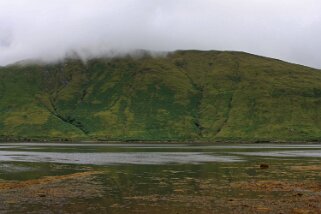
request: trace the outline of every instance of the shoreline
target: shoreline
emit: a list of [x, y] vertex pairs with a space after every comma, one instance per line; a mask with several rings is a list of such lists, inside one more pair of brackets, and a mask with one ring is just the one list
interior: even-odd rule
[[10, 139], [8, 140], [0, 139], [0, 144], [5, 143], [54, 143], [77, 144], [79, 143], [84, 144], [138, 144], [187, 144], [194, 145], [192, 144], [207, 145], [234, 144], [290, 144], [306, 144], [311, 145], [316, 144], [321, 144], [321, 141], [253, 141], [227, 141], [229, 140], [223, 141], [208, 141], [188, 140], [184, 141], [176, 140], [69, 140], [71, 139], [66, 140], [46, 139], [48, 140], [43, 139], [39, 140], [29, 139], [13, 139], [15, 140]]

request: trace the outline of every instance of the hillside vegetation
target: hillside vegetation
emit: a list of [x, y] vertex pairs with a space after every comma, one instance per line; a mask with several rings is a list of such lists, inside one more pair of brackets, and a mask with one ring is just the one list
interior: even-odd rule
[[277, 60], [239, 52], [199, 51], [178, 51], [169, 54], [165, 57], [152, 57], [147, 54], [137, 58], [131, 56], [115, 58], [96, 58], [83, 63], [78, 59], [66, 59], [62, 62], [54, 64], [13, 65], [0, 68], [0, 139], [5, 140], [144, 140], [212, 141], [321, 141], [321, 70], [314, 69]]

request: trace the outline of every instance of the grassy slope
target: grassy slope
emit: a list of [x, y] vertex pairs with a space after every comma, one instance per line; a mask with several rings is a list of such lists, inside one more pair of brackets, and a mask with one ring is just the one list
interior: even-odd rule
[[92, 139], [115, 140], [197, 140], [204, 141], [227, 140], [233, 141], [276, 140], [296, 140], [300, 141], [321, 140], [321, 71], [276, 60], [238, 52], [223, 52], [179, 51], [162, 58], [154, 58], [147, 56], [137, 59], [129, 57], [110, 59], [92, 59], [85, 65], [78, 60], [70, 59], [58, 64], [46, 65], [11, 66], [0, 69], [0, 138], [23, 139]]

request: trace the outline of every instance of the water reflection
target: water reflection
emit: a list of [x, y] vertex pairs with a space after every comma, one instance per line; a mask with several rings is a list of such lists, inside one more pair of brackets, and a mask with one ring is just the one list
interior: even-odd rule
[[36, 152], [14, 151], [0, 151], [0, 161], [8, 161], [31, 162], [51, 162], [58, 163], [81, 164], [94, 164], [98, 165], [119, 164], [145, 164], [149, 165], [154, 164], [169, 164], [173, 163], [186, 164], [188, 163], [193, 164], [208, 162], [237, 162], [242, 160], [237, 157], [193, 152], [124, 152], [120, 153], [116, 152], [94, 153], [69, 153], [47, 152]]
[[[272, 213], [293, 213], [292, 206], [315, 213], [321, 209], [320, 182], [320, 166], [321, 145], [238, 144], [229, 145], [129, 144], [93, 144], [31, 143], [25, 144], [19, 143], [9, 144], [0, 144], [0, 213], [48, 213], [48, 210], [60, 211], [60, 213], [114, 213], [118, 214], [137, 213], [166, 213], [170, 214], [185, 213], [257, 213], [263, 210]], [[261, 163], [269, 164], [269, 168], [265, 169], [260, 168]]]
[[310, 150], [300, 151], [296, 150], [294, 151], [277, 151], [259, 152], [238, 152], [233, 154], [235, 154], [249, 156], [253, 156], [270, 157], [304, 157], [317, 158], [321, 157], [321, 150]]

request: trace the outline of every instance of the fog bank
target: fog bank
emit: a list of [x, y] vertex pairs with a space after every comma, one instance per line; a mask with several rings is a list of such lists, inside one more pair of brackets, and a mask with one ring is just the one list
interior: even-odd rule
[[321, 0], [280, 0], [276, 1], [268, 0], [155, 0], [50, 0], [46, 1], [40, 0], [0, 0], [0, 66], [26, 59], [39, 59], [47, 61], [52, 61], [63, 58], [73, 50], [83, 57], [92, 56], [99, 56], [114, 53], [125, 53], [133, 50], [140, 49], [155, 51], [171, 51], [179, 49], [222, 50], [230, 50], [243, 51], [263, 55], [309, 66], [321, 68]]

